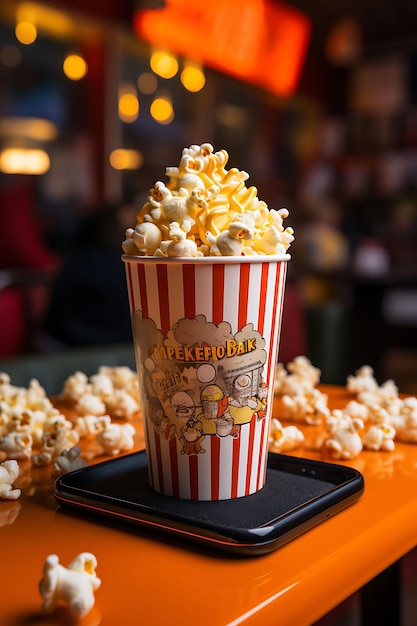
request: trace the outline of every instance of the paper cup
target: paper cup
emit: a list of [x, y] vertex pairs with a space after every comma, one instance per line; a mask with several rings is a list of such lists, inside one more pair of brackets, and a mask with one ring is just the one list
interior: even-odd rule
[[250, 495], [261, 489], [265, 484], [269, 424], [273, 398], [275, 369], [278, 353], [287, 264], [290, 256], [211, 257], [171, 259], [152, 257], [133, 257], [124, 255], [136, 359], [141, 397], [150, 485], [157, 491], [166, 495], [195, 500], [222, 500]]

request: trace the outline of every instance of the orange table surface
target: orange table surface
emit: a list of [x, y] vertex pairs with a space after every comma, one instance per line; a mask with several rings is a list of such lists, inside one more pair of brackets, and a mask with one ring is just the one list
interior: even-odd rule
[[[72, 515], [60, 511], [52, 495], [51, 468], [31, 468], [21, 474], [22, 495], [18, 501], [0, 501], [1, 599], [0, 624], [6, 626], [43, 625], [70, 625], [76, 623], [65, 609], [58, 609], [53, 616], [42, 616], [38, 586], [46, 556], [55, 552], [65, 566], [80, 552], [94, 552], [98, 561], [97, 574], [103, 583], [95, 594], [95, 605], [90, 613], [78, 623], [84, 626], [145, 625], [162, 624], [211, 626], [269, 624], [308, 626], [417, 545], [417, 445], [397, 443], [393, 452], [364, 451], [354, 460], [343, 464], [357, 468], [365, 477], [365, 492], [358, 502], [268, 555], [244, 558], [203, 552], [196, 545], [180, 546], [161, 537], [156, 539], [138, 531]], [[350, 399], [343, 388], [321, 386], [328, 395], [330, 408], [343, 407]], [[322, 451], [304, 448], [290, 453], [305, 457], [325, 460]], [[136, 449], [143, 448], [142, 434], [137, 432]]]

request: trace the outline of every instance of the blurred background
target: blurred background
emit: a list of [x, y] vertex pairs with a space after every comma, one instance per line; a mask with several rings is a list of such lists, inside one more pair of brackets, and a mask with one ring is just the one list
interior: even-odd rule
[[118, 344], [132, 341], [120, 246], [126, 227], [135, 225], [135, 215], [156, 180], [165, 180], [165, 167], [178, 165], [182, 147], [206, 141], [230, 153], [229, 165], [250, 172], [250, 182], [271, 208], [289, 208], [287, 223], [295, 228], [281, 346], [282, 362], [304, 353], [322, 370], [322, 382], [341, 383], [365, 362], [373, 367], [379, 382], [393, 377], [403, 392], [417, 393], [417, 32], [417, 4], [412, 0], [342, 0], [288, 1], [262, 0], [220, 1], [150, 0], [23, 2], [1, 0], [0, 17], [0, 360], [76, 347]]

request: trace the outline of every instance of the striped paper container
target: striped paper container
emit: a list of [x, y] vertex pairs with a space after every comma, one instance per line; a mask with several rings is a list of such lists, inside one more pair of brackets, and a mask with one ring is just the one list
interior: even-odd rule
[[275, 369], [278, 353], [288, 256], [208, 257], [184, 259], [171, 259], [151, 257], [133, 257], [124, 255], [133, 334], [141, 398], [150, 484], [157, 491], [166, 495], [195, 500], [222, 500], [251, 495], [265, 485], [269, 423], [273, 397]]

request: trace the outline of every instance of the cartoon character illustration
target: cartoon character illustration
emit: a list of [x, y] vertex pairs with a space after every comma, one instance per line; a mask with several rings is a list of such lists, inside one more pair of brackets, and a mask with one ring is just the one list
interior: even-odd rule
[[152, 319], [142, 317], [140, 310], [135, 312], [136, 329], [142, 339], [138, 356], [143, 368], [143, 395], [148, 407], [150, 420], [155, 430], [163, 439], [170, 440], [175, 436], [181, 441], [183, 454], [197, 454], [202, 451], [201, 442], [206, 436], [231, 437], [237, 438], [241, 436], [241, 428], [253, 420], [262, 421], [267, 415], [268, 388], [263, 379], [263, 369], [267, 360], [266, 341], [250, 321], [234, 333], [229, 322], [209, 323], [205, 315], [199, 314], [192, 318], [181, 318], [167, 331], [163, 332]]
[[206, 451], [201, 447], [201, 442], [205, 437], [200, 416], [196, 414], [196, 406], [194, 401], [190, 394], [185, 391], [179, 391], [172, 395], [170, 400], [172, 408], [177, 418], [182, 425], [180, 429], [181, 435], [179, 438], [183, 446], [179, 453], [188, 455], [202, 453]]
[[237, 376], [233, 382], [232, 391], [232, 395], [229, 401], [229, 411], [235, 425], [235, 432], [239, 432], [241, 425], [249, 423], [255, 414], [265, 407], [265, 403], [260, 400], [253, 390], [253, 383], [250, 371]]
[[156, 431], [163, 437], [170, 441], [175, 434], [176, 430], [175, 425], [171, 423], [165, 413], [162, 405], [158, 398], [150, 397], [149, 399], [149, 403], [151, 420], [153, 424]]
[[209, 435], [213, 435], [217, 434], [217, 428], [218, 420], [224, 413], [228, 406], [228, 400], [223, 391], [218, 385], [210, 384], [203, 388], [200, 397], [203, 413], [200, 418], [203, 425], [203, 432]]
[[201, 443], [205, 437], [203, 433], [203, 429], [201, 421], [194, 416], [187, 421], [185, 425], [181, 429], [181, 433], [180, 440], [183, 446], [179, 453], [182, 454], [192, 455], [194, 454], [205, 453], [205, 449], [201, 445]]
[[257, 411], [257, 420], [260, 421], [266, 417], [267, 413], [267, 395], [268, 391], [267, 387], [265, 383], [261, 383], [261, 384], [258, 390], [258, 397], [261, 405]]

